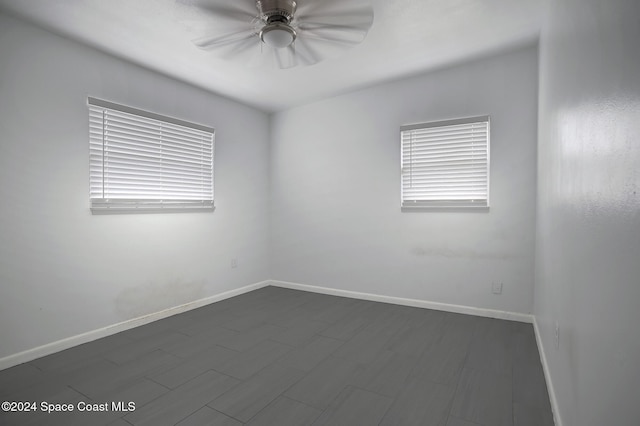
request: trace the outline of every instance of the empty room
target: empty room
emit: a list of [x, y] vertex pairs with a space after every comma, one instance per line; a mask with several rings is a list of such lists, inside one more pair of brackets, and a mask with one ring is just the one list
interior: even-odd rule
[[201, 425], [568, 426], [640, 426], [640, 48], [640, 1], [629, 0], [0, 0], [0, 425], [193, 426]]

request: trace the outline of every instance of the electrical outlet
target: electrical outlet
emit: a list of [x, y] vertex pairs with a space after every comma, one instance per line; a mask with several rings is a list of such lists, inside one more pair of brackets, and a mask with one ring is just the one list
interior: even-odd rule
[[556, 320], [555, 325], [555, 339], [554, 341], [556, 350], [557, 349], [559, 349], [560, 335], [560, 330], [558, 322]]
[[493, 283], [492, 284], [492, 293], [495, 294], [502, 294], [503, 283], [501, 282], [495, 282]]
[[238, 259], [236, 258], [232, 258], [231, 261], [231, 268], [237, 268], [238, 266]]

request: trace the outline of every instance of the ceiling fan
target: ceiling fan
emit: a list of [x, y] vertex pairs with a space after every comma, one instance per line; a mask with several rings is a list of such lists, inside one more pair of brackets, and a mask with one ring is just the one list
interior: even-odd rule
[[373, 22], [373, 10], [371, 5], [361, 0], [241, 0], [212, 2], [211, 0], [192, 1], [187, 2], [214, 15], [225, 29], [213, 28], [207, 30], [208, 34], [193, 40], [194, 44], [202, 49], [220, 52], [221, 56], [239, 60], [250, 66], [274, 66], [278, 68], [287, 68], [314, 64], [362, 42]]

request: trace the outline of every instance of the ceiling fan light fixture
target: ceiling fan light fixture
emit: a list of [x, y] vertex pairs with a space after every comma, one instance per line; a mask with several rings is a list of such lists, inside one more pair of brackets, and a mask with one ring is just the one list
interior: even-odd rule
[[[222, 57], [232, 55], [243, 58], [249, 65], [276, 67], [281, 69], [314, 64], [362, 42], [373, 22], [373, 8], [369, 3], [374, 0], [249, 0], [234, 1], [212, 0], [176, 0], [187, 3], [203, 3], [199, 7], [217, 15], [235, 25], [224, 34], [216, 35], [217, 29], [212, 30], [212, 35], [193, 40], [194, 44], [203, 49], [219, 49]], [[251, 3], [255, 3], [255, 9], [251, 8]], [[298, 10], [298, 2], [302, 6]]]
[[296, 37], [296, 32], [291, 26], [282, 23], [276, 22], [264, 26], [260, 32], [260, 37], [263, 42], [269, 46], [275, 48], [285, 48], [292, 44]]

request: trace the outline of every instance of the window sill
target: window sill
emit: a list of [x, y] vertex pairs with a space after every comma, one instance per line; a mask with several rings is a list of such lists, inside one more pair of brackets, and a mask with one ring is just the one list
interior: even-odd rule
[[433, 212], [454, 212], [477, 213], [487, 213], [491, 210], [489, 206], [401, 206], [401, 212], [406, 213]]
[[91, 215], [103, 215], [126, 214], [162, 214], [185, 213], [211, 213], [215, 210], [215, 206], [208, 206], [206, 207], [171, 207], [157, 208], [141, 207], [137, 208], [133, 207], [109, 207], [91, 208]]

